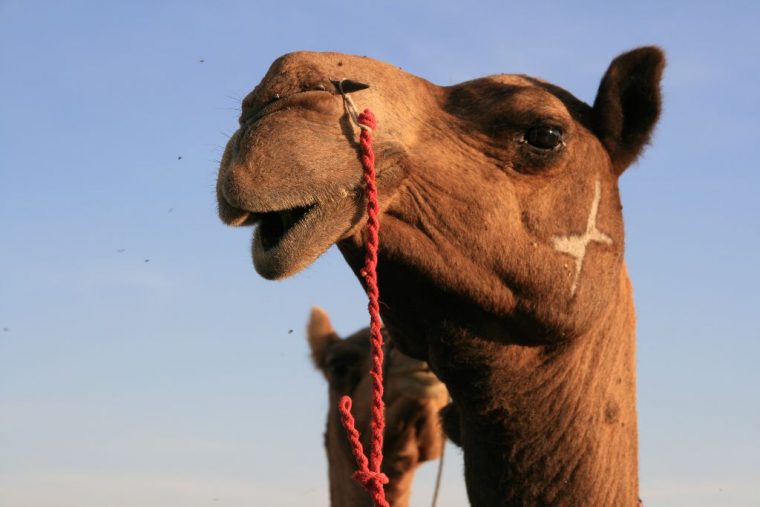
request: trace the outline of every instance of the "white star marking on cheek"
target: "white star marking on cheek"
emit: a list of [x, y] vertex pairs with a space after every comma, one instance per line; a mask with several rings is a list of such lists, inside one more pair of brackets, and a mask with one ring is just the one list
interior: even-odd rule
[[556, 236], [552, 238], [554, 247], [557, 251], [568, 254], [575, 258], [576, 264], [576, 270], [571, 289], [571, 297], [575, 294], [587, 249], [590, 242], [596, 242], [608, 244], [612, 244], [612, 239], [607, 235], [597, 229], [596, 223], [600, 200], [601, 200], [601, 189], [600, 180], [596, 179], [594, 197], [590, 213], [588, 218], [585, 232], [579, 235], [561, 236]]

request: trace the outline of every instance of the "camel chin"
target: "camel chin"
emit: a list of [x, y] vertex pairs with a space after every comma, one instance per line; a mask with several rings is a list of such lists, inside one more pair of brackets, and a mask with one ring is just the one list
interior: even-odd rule
[[262, 277], [272, 280], [287, 278], [299, 272], [312, 263], [335, 243], [349, 234], [362, 218], [362, 212], [355, 196], [349, 195], [341, 199], [314, 203], [308, 206], [259, 214], [252, 240], [252, 258], [255, 269]]

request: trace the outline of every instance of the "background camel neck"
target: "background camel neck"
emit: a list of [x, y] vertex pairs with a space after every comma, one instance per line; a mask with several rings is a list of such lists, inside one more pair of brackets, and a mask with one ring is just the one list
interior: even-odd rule
[[[330, 500], [330, 507], [372, 507], [372, 502], [367, 492], [357, 483], [351, 479], [352, 474], [355, 469], [355, 465], [350, 458], [350, 450], [345, 438], [345, 433], [337, 418], [328, 418], [328, 424], [325, 436], [325, 443], [327, 447], [336, 446], [341, 448], [343, 452], [327, 453], [329, 470]], [[331, 403], [337, 404], [337, 400], [330, 399]]]
[[[367, 491], [356, 482], [351, 477], [356, 468], [355, 462], [351, 458], [350, 449], [345, 441], [345, 429], [340, 425], [338, 417], [329, 417], [325, 437], [327, 447], [336, 446], [340, 448], [340, 452], [327, 452], [329, 471], [330, 499], [330, 507], [372, 507], [373, 503]], [[396, 453], [390, 451], [388, 460], [383, 464], [383, 471], [390, 479], [389, 484], [385, 486], [386, 498], [392, 507], [408, 507], [411, 497], [412, 485], [416, 471], [419, 465], [418, 457], [407, 454], [400, 456]]]

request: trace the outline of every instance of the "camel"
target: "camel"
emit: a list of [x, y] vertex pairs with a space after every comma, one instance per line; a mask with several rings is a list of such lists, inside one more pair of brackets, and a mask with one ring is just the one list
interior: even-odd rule
[[349, 79], [354, 84], [345, 88], [359, 108], [370, 108], [380, 120], [374, 134], [381, 216], [378, 274], [383, 322], [398, 348], [410, 357], [426, 361], [448, 389], [454, 404], [444, 412], [444, 428], [463, 448], [467, 494], [473, 506], [635, 506], [638, 502], [638, 459], [635, 358], [635, 318], [632, 290], [624, 260], [624, 229], [618, 183], [620, 175], [637, 159], [650, 139], [661, 110], [660, 82], [665, 62], [661, 49], [643, 46], [614, 58], [602, 79], [593, 105], [588, 105], [556, 85], [525, 75], [494, 75], [443, 88], [381, 61], [335, 53], [297, 52], [276, 59], [259, 85], [243, 100], [240, 127], [227, 143], [218, 175], [217, 196], [221, 221], [232, 226], [255, 226], [251, 253], [256, 271], [265, 278], [278, 279], [296, 274], [335, 243], [360, 282], [364, 247], [362, 228], [365, 222], [357, 127], [351, 122], [335, 80]]
[[[436, 459], [441, 455], [444, 439], [438, 415], [439, 411], [448, 402], [448, 394], [443, 384], [438, 380], [425, 363], [413, 359], [391, 348], [385, 382], [386, 417], [387, 425], [385, 434], [383, 472], [391, 479], [385, 488], [387, 501], [394, 507], [407, 507], [410, 501], [413, 478], [418, 466], [428, 460]], [[325, 445], [328, 459], [331, 507], [372, 506], [371, 498], [361, 486], [352, 480], [355, 462], [340, 422], [338, 401], [342, 395], [351, 394], [356, 402], [353, 411], [362, 435], [369, 435], [371, 381], [369, 375], [369, 329], [365, 328], [344, 339], [340, 338], [333, 328], [327, 313], [315, 307], [312, 311], [307, 330], [308, 340], [314, 365], [322, 372], [329, 385], [329, 404], [325, 437]]]

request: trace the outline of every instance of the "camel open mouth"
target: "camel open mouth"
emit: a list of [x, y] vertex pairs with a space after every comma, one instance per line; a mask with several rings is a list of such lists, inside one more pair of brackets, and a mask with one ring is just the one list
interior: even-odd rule
[[281, 279], [292, 275], [313, 262], [332, 245], [347, 234], [361, 218], [362, 211], [357, 202], [356, 192], [349, 192], [344, 196], [316, 200], [311, 204], [296, 206], [275, 211], [251, 212], [241, 225], [253, 225], [252, 255], [254, 266], [259, 274], [269, 279]]
[[324, 211], [318, 203], [275, 211], [256, 213], [248, 222], [256, 226], [253, 237], [253, 251], [254, 257], [264, 258], [269, 257], [282, 257], [286, 250], [291, 252], [303, 243], [308, 240], [309, 232], [319, 226], [317, 218]]
[[259, 215], [259, 223], [257, 231], [259, 241], [263, 249], [267, 251], [277, 246], [286, 235], [305, 218], [308, 213], [315, 208], [316, 204], [274, 212], [264, 213]]

